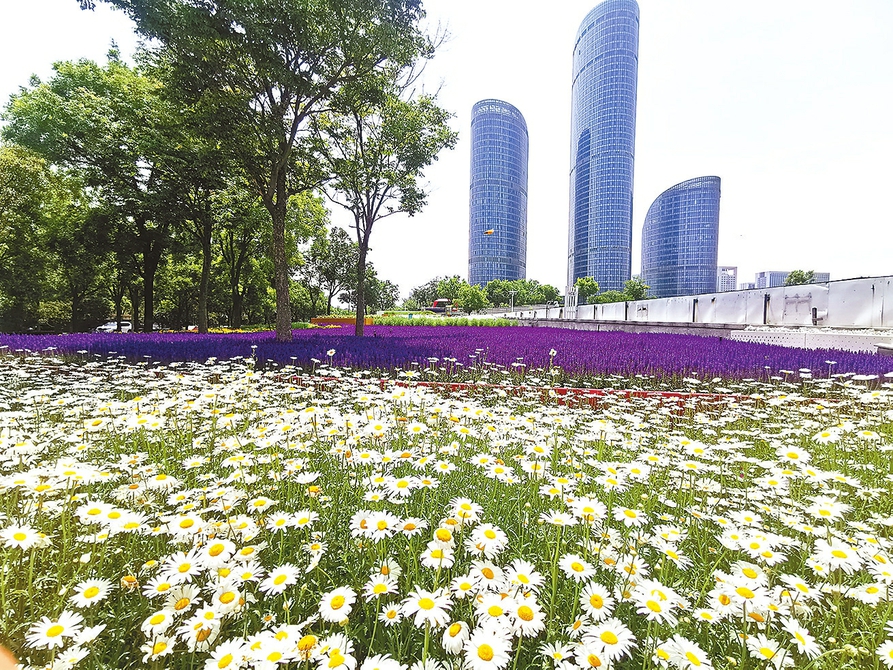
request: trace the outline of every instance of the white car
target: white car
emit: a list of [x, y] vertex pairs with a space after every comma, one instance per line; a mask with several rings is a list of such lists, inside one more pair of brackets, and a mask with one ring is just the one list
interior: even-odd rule
[[[115, 332], [118, 328], [118, 323], [115, 321], [110, 321], [96, 328], [94, 332], [101, 333]], [[121, 332], [132, 332], [132, 323], [129, 321], [120, 321], [120, 328]]]

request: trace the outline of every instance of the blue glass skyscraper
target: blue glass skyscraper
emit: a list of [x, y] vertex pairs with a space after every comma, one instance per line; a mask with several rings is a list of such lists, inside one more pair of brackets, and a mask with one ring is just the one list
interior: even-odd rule
[[605, 0], [588, 14], [578, 29], [573, 55], [571, 164], [570, 177], [570, 209], [568, 255], [568, 286], [581, 277], [593, 276], [603, 290], [622, 290], [631, 273], [633, 178], [637, 84], [639, 9], [635, 0]]
[[472, 108], [469, 246], [469, 283], [483, 285], [494, 279], [516, 280], [526, 278], [528, 159], [528, 133], [526, 123], [521, 113], [512, 105], [499, 100], [487, 99], [476, 103]]
[[644, 222], [642, 244], [642, 265], [641, 280], [650, 287], [649, 294], [659, 298], [715, 292], [716, 288], [720, 196], [720, 177], [704, 176], [685, 181], [670, 188], [657, 197], [649, 209]]

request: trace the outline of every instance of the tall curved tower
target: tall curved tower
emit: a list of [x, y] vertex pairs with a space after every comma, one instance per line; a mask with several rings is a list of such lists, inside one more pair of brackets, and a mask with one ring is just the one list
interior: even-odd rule
[[649, 294], [658, 297], [668, 297], [716, 292], [719, 214], [721, 187], [721, 179], [716, 176], [704, 176], [685, 181], [666, 190], [653, 202], [645, 218], [642, 241], [642, 267], [641, 280], [650, 287]]
[[631, 278], [633, 178], [637, 84], [639, 9], [635, 0], [605, 0], [588, 14], [578, 29], [573, 55], [569, 239], [568, 246], [568, 287], [581, 277], [593, 276], [603, 290], [623, 290], [625, 281]]
[[476, 103], [472, 110], [471, 133], [472, 145], [471, 156], [469, 243], [469, 283], [483, 285], [494, 279], [516, 280], [526, 279], [528, 161], [528, 132], [524, 117], [513, 105], [499, 100], [487, 99]]

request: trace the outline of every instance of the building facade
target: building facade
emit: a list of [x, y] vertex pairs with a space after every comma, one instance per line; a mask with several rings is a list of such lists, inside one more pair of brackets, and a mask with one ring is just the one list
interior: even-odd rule
[[509, 103], [493, 99], [477, 102], [472, 108], [471, 137], [472, 143], [471, 156], [468, 283], [482, 285], [494, 279], [514, 280], [526, 278], [528, 162], [529, 139], [526, 123], [520, 111]]
[[706, 176], [685, 181], [663, 192], [652, 204], [645, 218], [642, 241], [642, 279], [650, 288], [649, 294], [659, 298], [710, 293], [716, 291], [720, 194], [720, 177]]
[[789, 272], [785, 271], [766, 271], [762, 272], [756, 273], [755, 278], [754, 287], [759, 289], [783, 286]]
[[593, 276], [603, 290], [623, 290], [625, 282], [631, 277], [633, 178], [637, 89], [639, 10], [636, 0], [605, 0], [589, 13], [578, 28], [573, 53], [572, 116], [569, 235], [568, 244], [568, 287], [581, 277]]
[[737, 284], [737, 266], [719, 266], [717, 269], [716, 291], [719, 292], [732, 291], [736, 290]]

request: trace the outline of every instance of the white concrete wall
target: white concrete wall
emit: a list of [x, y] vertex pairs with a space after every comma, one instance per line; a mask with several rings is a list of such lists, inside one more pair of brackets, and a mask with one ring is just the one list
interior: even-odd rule
[[[744, 326], [770, 325], [793, 327], [816, 325], [820, 326], [850, 328], [893, 328], [893, 276], [846, 280], [800, 286], [745, 290], [640, 301], [578, 306], [576, 310], [565, 307], [522, 311], [504, 315], [524, 318], [553, 319], [679, 323], [736, 324]], [[813, 309], [819, 319], [813, 323]]]

